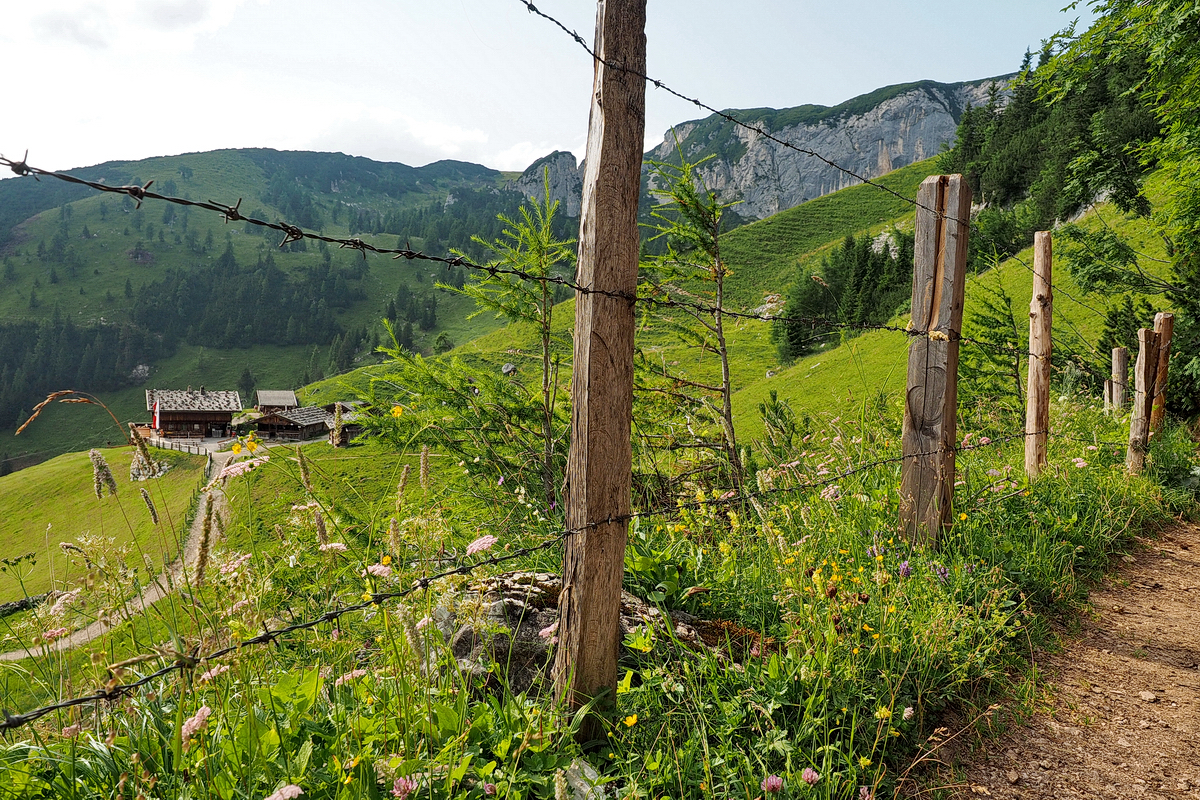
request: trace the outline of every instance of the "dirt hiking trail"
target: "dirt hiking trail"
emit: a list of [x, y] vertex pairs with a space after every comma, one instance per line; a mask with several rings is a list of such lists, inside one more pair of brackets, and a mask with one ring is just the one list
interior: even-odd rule
[[[182, 558], [177, 558], [151, 583], [136, 597], [130, 599], [120, 614], [96, 620], [87, 626], [49, 644], [29, 649], [21, 649], [0, 653], [0, 663], [38, 657], [48, 651], [61, 652], [89, 643], [114, 627], [143, 612], [172, 592], [172, 587], [179, 585], [183, 576], [183, 565], [193, 568], [198, 556], [203, 523], [203, 510], [207, 495], [211, 494], [214, 501], [214, 513], [227, 516], [225, 497], [218, 487], [199, 493], [197, 500], [197, 510], [182, 549]], [[217, 475], [234, 454], [227, 452], [214, 453], [211, 475]]]
[[1176, 523], [1154, 539], [1138, 538], [1138, 549], [1115, 562], [1115, 571], [1090, 592], [1091, 613], [1082, 616], [1079, 634], [1064, 640], [1062, 652], [1037, 655], [1037, 666], [1048, 683], [1049, 701], [1032, 718], [1005, 731], [998, 739], [985, 741], [973, 752], [943, 753], [938, 756], [953, 766], [953, 771], [942, 770], [940, 785], [953, 787], [951, 796], [1061, 800], [1069, 798], [1200, 798], [1200, 526]]

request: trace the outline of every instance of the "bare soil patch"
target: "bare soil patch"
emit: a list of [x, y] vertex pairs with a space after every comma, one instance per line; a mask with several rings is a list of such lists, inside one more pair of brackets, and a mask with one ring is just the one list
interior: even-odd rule
[[1156, 540], [1141, 539], [1138, 551], [1117, 561], [1115, 571], [1090, 593], [1091, 612], [1081, 620], [1082, 630], [1057, 653], [1037, 655], [1037, 666], [1048, 681], [1048, 702], [1023, 725], [1011, 728], [996, 739], [977, 743], [974, 751], [938, 754], [954, 768], [939, 775], [941, 786], [950, 786], [953, 797], [1041, 798], [1200, 798], [1200, 527], [1180, 523], [1162, 532]]

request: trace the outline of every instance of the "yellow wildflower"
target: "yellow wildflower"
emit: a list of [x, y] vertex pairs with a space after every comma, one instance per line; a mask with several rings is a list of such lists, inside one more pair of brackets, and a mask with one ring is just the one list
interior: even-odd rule
[[628, 716], [623, 720], [627, 727], [633, 727], [637, 723], [638, 719], [637, 714], [633, 714]]
[[960, 521], [964, 521], [967, 519], [968, 515], [964, 512], [960, 513], [959, 517]]
[[859, 761], [860, 766], [862, 769], [866, 769], [871, 766], [872, 760], [864, 755]]
[[875, 716], [877, 719], [884, 720], [890, 719], [892, 715], [891, 709], [885, 707], [881, 707], [875, 712]]
[[231, 447], [231, 450], [235, 455], [240, 453], [242, 449], [242, 446], [240, 442], [234, 442]]
[[391, 415], [395, 418], [400, 418], [403, 414], [403, 407], [397, 404], [393, 406], [391, 410]]
[[390, 564], [392, 560], [390, 555], [384, 555], [381, 559], [381, 564], [385, 565], [385, 566]]

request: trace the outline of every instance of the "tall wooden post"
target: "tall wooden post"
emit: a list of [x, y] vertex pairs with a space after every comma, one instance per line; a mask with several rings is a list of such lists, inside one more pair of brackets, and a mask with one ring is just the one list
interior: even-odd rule
[[[582, 203], [577, 280], [581, 286], [624, 296], [577, 292], [572, 387], [572, 435], [567, 469], [566, 522], [573, 534], [566, 539], [559, 609], [558, 645], [554, 670], [557, 695], [575, 709], [607, 692], [598, 707], [613, 706], [616, 691], [620, 604], [628, 521], [631, 505], [631, 427], [636, 284], [639, 254], [637, 215], [644, 136], [645, 85], [639, 75], [606, 66], [605, 61], [645, 75], [646, 66], [646, 0], [598, 0], [594, 76]], [[590, 716], [578, 733], [582, 742], [600, 738], [604, 732], [599, 720]]]
[[902, 529], [910, 541], [935, 544], [940, 530], [950, 524], [955, 470], [958, 365], [972, 190], [962, 176], [956, 175], [931, 176], [923, 181], [918, 194], [912, 303], [912, 329], [922, 332], [910, 343], [902, 438], [904, 459], [902, 465], [900, 512]]
[[1161, 430], [1164, 418], [1170, 354], [1174, 322], [1173, 314], [1166, 312], [1160, 312], [1155, 315], [1154, 330], [1159, 336], [1159, 344], [1154, 397], [1152, 403], [1150, 422], [1150, 432], [1155, 432]]
[[1117, 347], [1112, 349], [1112, 405], [1117, 413], [1123, 413], [1127, 400], [1128, 388], [1129, 356], [1127, 348], [1123, 347]]
[[1139, 351], [1134, 370], [1135, 392], [1130, 427], [1130, 436], [1126, 459], [1127, 469], [1132, 475], [1143, 471], [1148, 442], [1151, 407], [1155, 392], [1154, 383], [1157, 373], [1157, 362], [1159, 351], [1159, 336], [1154, 330], [1142, 328], [1138, 330], [1139, 340]]
[[1047, 463], [1047, 438], [1049, 423], [1050, 378], [1052, 347], [1051, 329], [1052, 319], [1052, 237], [1048, 231], [1035, 232], [1034, 249], [1034, 276], [1033, 293], [1030, 305], [1030, 356], [1028, 372], [1025, 453], [1025, 469], [1029, 478], [1036, 478]]

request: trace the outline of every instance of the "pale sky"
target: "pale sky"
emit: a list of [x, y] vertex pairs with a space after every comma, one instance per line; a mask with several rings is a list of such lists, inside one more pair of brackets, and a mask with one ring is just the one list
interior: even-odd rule
[[[510, 0], [4, 0], [0, 17], [0, 75], [4, 76], [5, 97], [0, 117], [0, 153], [16, 158], [29, 148], [31, 165], [54, 169], [229, 147], [257, 147], [336, 151], [415, 166], [448, 157], [515, 171], [554, 149], [584, 151], [592, 70], [589, 57], [568, 36]], [[648, 0], [648, 71], [673, 87], [719, 108], [784, 107], [808, 103], [831, 105], [885, 85], [927, 79], [950, 82], [1014, 72], [1024, 52], [1087, 11], [1060, 12], [1064, 0], [838, 0]], [[669, 125], [704, 115], [692, 106], [650, 87], [647, 94], [647, 145], [657, 144]], [[537, 0], [536, 5], [592, 40], [596, 4], [591, 0]]]

